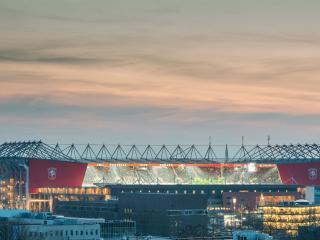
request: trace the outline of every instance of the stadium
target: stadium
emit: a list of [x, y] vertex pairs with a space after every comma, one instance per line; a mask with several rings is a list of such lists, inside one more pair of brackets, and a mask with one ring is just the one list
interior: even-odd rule
[[0, 192], [2, 208], [25, 208], [30, 194], [38, 193], [41, 189], [52, 188], [59, 189], [89, 187], [95, 187], [106, 184], [116, 184], [141, 185], [161, 184], [165, 185], [176, 184], [200, 185], [205, 184], [249, 184], [320, 185], [320, 146], [316, 144], [278, 145], [260, 145], [248, 146], [243, 144], [239, 146], [217, 145], [179, 145], [175, 146], [167, 145], [144, 146], [140, 145], [106, 145], [88, 144], [84, 145], [68, 144], [47, 144], [39, 141], [13, 142], [0, 144]]

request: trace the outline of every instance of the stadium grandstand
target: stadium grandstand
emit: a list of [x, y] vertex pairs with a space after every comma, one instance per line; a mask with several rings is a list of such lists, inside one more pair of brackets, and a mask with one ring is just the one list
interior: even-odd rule
[[26, 142], [11, 142], [0, 144], [0, 192], [2, 207], [23, 207], [27, 200], [30, 193], [36, 193], [38, 189], [49, 188], [92, 187], [101, 184], [216, 184], [287, 184], [320, 185], [320, 145], [316, 144], [264, 145], [199, 145], [145, 145], [69, 144], [47, 144], [41, 141], [30, 141]]

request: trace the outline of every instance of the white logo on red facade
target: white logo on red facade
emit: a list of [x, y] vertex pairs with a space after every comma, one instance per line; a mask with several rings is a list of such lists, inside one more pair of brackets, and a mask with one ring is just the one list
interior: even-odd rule
[[316, 180], [318, 177], [318, 169], [316, 168], [309, 168], [308, 171], [308, 175], [310, 180]]
[[55, 180], [56, 179], [57, 169], [57, 168], [50, 167], [52, 168], [48, 168], [48, 179], [51, 180]]

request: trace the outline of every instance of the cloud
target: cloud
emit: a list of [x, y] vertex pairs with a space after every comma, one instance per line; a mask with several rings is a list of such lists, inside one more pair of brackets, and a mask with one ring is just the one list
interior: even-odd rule
[[17, 49], [12, 49], [10, 50], [0, 50], [0, 63], [1, 61], [8, 62], [24, 62], [43, 63], [62, 64], [60, 65], [69, 64], [93, 64], [98, 62], [98, 59], [81, 57], [79, 56], [67, 56], [57, 55], [46, 53], [41, 52], [41, 51]]
[[[16, 137], [20, 132], [28, 136], [38, 125], [37, 136], [45, 135], [56, 136], [55, 130], [71, 139], [80, 135], [84, 138], [91, 134], [103, 138], [104, 131], [114, 139], [127, 138], [155, 139], [159, 137], [177, 139], [200, 139], [212, 132], [231, 138], [246, 133], [253, 136], [267, 133], [280, 133], [287, 139], [298, 133], [308, 138], [313, 132], [318, 132], [317, 121], [320, 114], [319, 94], [320, 54], [317, 42], [319, 34], [318, 28], [312, 29], [311, 15], [299, 16], [300, 20], [290, 18], [291, 12], [283, 5], [277, 5], [276, 11], [271, 11], [273, 6], [264, 7], [257, 3], [255, 13], [249, 8], [248, 1], [244, 4], [210, 1], [199, 3], [176, 1], [154, 2], [146, 1], [138, 3], [110, 1], [77, 2], [47, 2], [43, 5], [34, 0], [21, 5], [13, 2], [2, 3], [0, 19], [1, 34], [0, 61], [0, 90], [6, 89], [0, 93], [0, 119], [4, 127], [10, 123]], [[305, 26], [309, 23], [310, 29], [289, 28], [293, 25], [301, 24], [302, 19]], [[273, 24], [282, 19], [278, 25]]]

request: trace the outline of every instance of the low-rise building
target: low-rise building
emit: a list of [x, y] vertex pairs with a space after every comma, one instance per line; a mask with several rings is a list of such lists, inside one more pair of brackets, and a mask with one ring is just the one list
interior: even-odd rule
[[264, 233], [262, 233], [250, 230], [245, 230], [241, 231], [237, 231], [233, 232], [233, 240], [271, 240], [274, 239], [270, 236]]
[[53, 215], [50, 213], [33, 213], [26, 211], [6, 210], [2, 210], [0, 213], [0, 224], [5, 227], [7, 233], [5, 239], [11, 240], [12, 239], [26, 239], [57, 240], [101, 240], [100, 231], [100, 224], [102, 224], [106, 221], [103, 219], [95, 219], [75, 218]]

